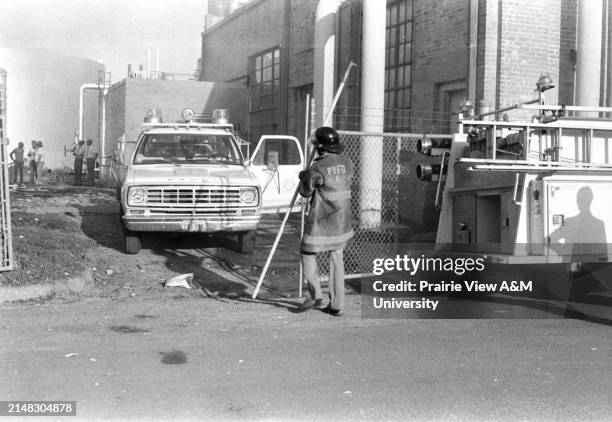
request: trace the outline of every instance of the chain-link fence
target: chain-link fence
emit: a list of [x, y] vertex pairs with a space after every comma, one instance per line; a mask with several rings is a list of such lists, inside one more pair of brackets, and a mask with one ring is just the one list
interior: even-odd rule
[[[393, 257], [411, 244], [434, 243], [439, 213], [434, 204], [437, 184], [419, 181], [415, 175], [416, 164], [438, 162], [439, 158], [428, 157], [417, 152], [417, 141], [426, 137], [450, 137], [450, 135], [398, 134], [392, 133], [368, 133], [340, 131], [340, 138], [345, 147], [344, 154], [353, 161], [355, 172], [352, 185], [351, 204], [353, 219], [354, 238], [345, 250], [345, 272], [348, 277], [355, 277], [363, 273], [368, 273], [374, 258]], [[322, 253], [317, 257], [319, 273], [325, 279], [329, 271], [329, 263], [328, 254]]]

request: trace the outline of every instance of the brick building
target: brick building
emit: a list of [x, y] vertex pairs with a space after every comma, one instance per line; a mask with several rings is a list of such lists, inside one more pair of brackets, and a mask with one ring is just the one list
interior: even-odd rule
[[[535, 98], [535, 83], [541, 73], [549, 73], [557, 88], [547, 92], [547, 103], [575, 104], [576, 68], [579, 63], [577, 17], [580, 8], [597, 6], [600, 10], [591, 16], [593, 24], [599, 24], [600, 38], [598, 62], [601, 80], [595, 89], [600, 104], [609, 104], [608, 62], [609, 0], [386, 0], [386, 40], [377, 47], [385, 50], [384, 127], [386, 131], [447, 133], [451, 132], [452, 112], [465, 97], [475, 104], [480, 100], [493, 109]], [[248, 128], [252, 139], [264, 132], [278, 132], [303, 135], [305, 97], [322, 78], [315, 74], [315, 30], [318, 0], [253, 0], [207, 28], [202, 34], [201, 80], [240, 83], [247, 88], [249, 101]], [[363, 0], [323, 0], [340, 5], [335, 13], [334, 68], [336, 87], [351, 60], [358, 65], [336, 109], [335, 126], [359, 131], [363, 113], [361, 102], [362, 74]]]

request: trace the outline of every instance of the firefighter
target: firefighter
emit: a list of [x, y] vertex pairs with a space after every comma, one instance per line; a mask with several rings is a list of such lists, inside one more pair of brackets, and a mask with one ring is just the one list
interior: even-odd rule
[[[353, 174], [353, 165], [350, 159], [343, 155], [344, 145], [340, 143], [338, 134], [332, 127], [320, 127], [315, 131], [314, 140], [317, 156], [310, 168], [299, 173], [299, 193], [306, 198], [310, 198], [310, 209], [301, 246], [301, 258], [306, 280], [309, 284], [310, 297], [300, 306], [299, 311], [317, 308], [334, 316], [341, 316], [344, 310], [344, 272], [343, 251], [347, 243], [353, 236], [351, 209], [351, 181]], [[316, 253], [330, 251], [329, 294], [329, 304], [323, 309], [323, 297], [316, 269]]]

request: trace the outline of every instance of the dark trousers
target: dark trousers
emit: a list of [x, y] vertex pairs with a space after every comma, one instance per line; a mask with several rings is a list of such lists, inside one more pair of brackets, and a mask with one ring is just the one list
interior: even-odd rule
[[29, 163], [30, 171], [30, 183], [33, 184], [35, 183], [38, 176], [37, 169], [37, 162], [33, 160], [32, 159]]
[[91, 158], [87, 158], [86, 161], [87, 175], [87, 179], [88, 183], [90, 186], [94, 186], [94, 177], [95, 159]]
[[19, 184], [23, 184], [24, 163], [22, 162], [15, 162], [14, 165], [13, 183], [17, 183], [17, 177], [19, 173]]
[[75, 185], [81, 185], [82, 183], [82, 176], [83, 162], [83, 158], [82, 156], [80, 157], [75, 157], [74, 167], [75, 175]]

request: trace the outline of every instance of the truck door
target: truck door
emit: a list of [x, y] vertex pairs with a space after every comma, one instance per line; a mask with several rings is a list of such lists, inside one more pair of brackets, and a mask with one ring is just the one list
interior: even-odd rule
[[[304, 156], [297, 138], [283, 135], [262, 135], [252, 155], [251, 169], [257, 177], [261, 186], [263, 207], [262, 213], [279, 213], [286, 212], [295, 191], [299, 180], [298, 176], [304, 165]], [[301, 211], [300, 201], [296, 201], [293, 211]]]

